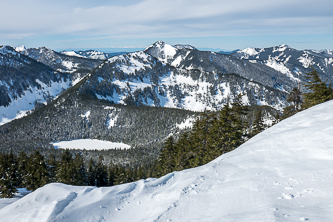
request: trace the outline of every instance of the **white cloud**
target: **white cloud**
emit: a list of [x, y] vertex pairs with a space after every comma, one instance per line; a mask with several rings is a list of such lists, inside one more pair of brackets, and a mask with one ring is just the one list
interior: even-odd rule
[[251, 1], [243, 0], [228, 1], [224, 0], [173, 0], [165, 1], [159, 0], [125, 1], [121, 4], [107, 1], [93, 1], [96, 3], [89, 3], [89, 1], [43, 1], [39, 0], [27, 1], [6, 1], [2, 0], [1, 5], [0, 34], [4, 39], [17, 38], [37, 35], [78, 35], [95, 36], [104, 35], [116, 37], [152, 37], [217, 36], [240, 35], [255, 35], [260, 33], [273, 34], [293, 34], [297, 33], [312, 34], [314, 30], [320, 34], [333, 34], [333, 29], [333, 1], [321, 0], [255, 0]]

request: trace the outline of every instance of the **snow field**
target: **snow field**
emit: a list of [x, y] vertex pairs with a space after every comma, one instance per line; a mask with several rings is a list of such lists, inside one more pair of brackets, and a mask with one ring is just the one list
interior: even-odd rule
[[50, 143], [55, 147], [60, 148], [66, 149], [64, 148], [73, 149], [77, 149], [96, 150], [115, 149], [128, 149], [131, 147], [128, 145], [123, 143], [119, 143], [94, 139], [76, 139], [78, 140], [64, 141]]

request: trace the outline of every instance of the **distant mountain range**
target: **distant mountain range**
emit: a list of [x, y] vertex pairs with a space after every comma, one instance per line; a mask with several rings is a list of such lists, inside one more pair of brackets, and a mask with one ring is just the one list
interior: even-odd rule
[[[254, 49], [250, 48], [233, 52], [229, 54], [201, 51], [190, 45], [171, 45], [159, 41], [140, 51], [118, 55], [107, 58], [109, 54], [92, 51], [69, 53], [59, 53], [44, 47], [27, 49], [23, 47], [15, 49], [9, 46], [0, 46], [0, 124], [8, 123], [0, 127], [1, 140], [0, 148], [11, 149], [14, 137], [17, 149], [40, 147], [50, 148], [50, 142], [85, 138], [109, 140], [115, 142], [123, 141], [133, 146], [137, 145], [154, 148], [160, 147], [166, 137], [171, 134], [178, 135], [182, 130], [178, 126], [190, 119], [192, 123], [199, 114], [195, 111], [217, 110], [232, 100], [241, 92], [244, 105], [266, 105], [265, 115], [272, 120], [277, 111], [281, 111], [288, 104], [286, 100], [289, 91], [298, 84], [299, 73], [301, 84], [305, 82], [304, 73], [312, 70], [311, 66], [318, 70], [321, 78], [332, 80], [333, 56], [330, 50], [318, 52], [307, 50], [301, 51], [293, 49], [285, 45], [263, 49]], [[21, 117], [30, 113], [27, 117], [10, 122], [14, 118]], [[141, 109], [136, 107], [146, 107]]]
[[0, 90], [0, 123], [4, 123], [20, 114], [24, 115], [24, 111], [33, 109], [35, 104], [42, 103], [55, 97], [62, 91], [75, 84], [93, 70], [97, 68], [87, 83], [82, 86], [82, 90], [100, 99], [104, 99], [117, 103], [182, 108], [197, 111], [202, 111], [206, 109], [217, 109], [230, 100], [238, 93], [243, 93], [244, 103], [249, 104], [267, 105], [279, 110], [286, 106], [286, 98], [290, 90], [297, 85], [299, 76], [302, 84], [305, 82], [304, 73], [311, 71], [311, 66], [318, 70], [322, 79], [332, 81], [333, 65], [333, 50], [325, 50], [318, 52], [310, 50], [297, 50], [284, 45], [268, 48], [249, 48], [228, 53], [201, 51], [190, 45], [178, 45], [172, 46], [163, 42], [159, 41], [141, 51], [126, 54], [120, 53], [115, 54], [99, 52], [94, 50], [80, 51], [63, 51], [59, 53], [44, 47], [27, 49], [23, 46], [15, 49], [9, 46], [2, 46], [0, 50], [1, 63]]
[[264, 48], [248, 48], [231, 53], [231, 55], [250, 62], [263, 64], [276, 70], [288, 76], [292, 80], [298, 81], [299, 75], [303, 83], [304, 81], [304, 73], [312, 71], [311, 65], [315, 69], [320, 73], [322, 79], [332, 81], [333, 71], [333, 50], [323, 50], [318, 52], [313, 50], [297, 50], [292, 48], [287, 45], [281, 45], [276, 47]]

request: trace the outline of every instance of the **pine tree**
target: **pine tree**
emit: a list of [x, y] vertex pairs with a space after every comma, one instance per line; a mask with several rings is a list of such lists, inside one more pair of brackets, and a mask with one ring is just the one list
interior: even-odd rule
[[116, 177], [114, 179], [114, 185], [117, 185], [125, 183], [126, 179], [125, 181], [125, 168], [120, 166], [118, 166], [116, 170], [116, 174], [115, 172]]
[[46, 163], [44, 161], [44, 157], [38, 152], [40, 151], [35, 151], [35, 153], [30, 156], [28, 162], [26, 182], [27, 189], [33, 191], [37, 189], [38, 188], [43, 186], [49, 182], [49, 175], [47, 169]]
[[103, 163], [103, 159], [102, 153], [99, 157], [98, 161], [96, 165], [95, 171], [96, 185], [98, 187], [107, 186], [108, 182], [108, 175], [106, 166]]
[[302, 106], [303, 109], [306, 109], [310, 107], [330, 100], [333, 99], [333, 90], [330, 83], [329, 87], [326, 85], [326, 81], [322, 82], [317, 72], [313, 67], [313, 71], [305, 74], [307, 75], [305, 76], [308, 81], [304, 86], [312, 92], [306, 93], [304, 93], [303, 100], [304, 98], [304, 102]]
[[174, 141], [172, 136], [169, 136], [166, 141], [160, 153], [157, 164], [157, 174], [159, 177], [171, 172], [172, 166], [171, 167], [172, 158], [171, 154], [174, 149]]
[[265, 130], [264, 122], [263, 119], [263, 115], [261, 110], [259, 110], [256, 115], [256, 117], [253, 123], [252, 122], [252, 126], [251, 137], [252, 137], [256, 135], [264, 130]]
[[192, 159], [192, 164], [197, 166], [205, 164], [211, 160], [208, 143], [210, 124], [211, 126], [210, 117], [211, 116], [208, 112], [204, 112], [196, 121], [193, 126], [191, 135], [190, 136], [191, 144], [191, 148], [196, 154], [196, 158]]
[[92, 186], [96, 186], [96, 180], [95, 167], [95, 163], [93, 159], [91, 157], [88, 164], [87, 175], [87, 185]]
[[234, 148], [236, 148], [246, 141], [249, 137], [248, 132], [249, 128], [249, 124], [245, 117], [246, 117], [249, 111], [248, 107], [243, 104], [242, 99], [243, 94], [238, 94], [235, 98], [233, 102], [234, 103], [231, 103], [232, 108], [232, 112], [233, 112], [235, 116], [234, 125], [235, 136], [234, 143]]
[[242, 139], [240, 135], [242, 134], [242, 130], [234, 127], [238, 124], [238, 117], [232, 110], [228, 102], [219, 112], [218, 117], [214, 119], [210, 133], [209, 144], [214, 155], [213, 154], [212, 158], [216, 158], [222, 154], [230, 151], [236, 148], [239, 144]]
[[73, 168], [74, 166], [74, 178], [73, 185], [86, 185], [87, 181], [86, 169], [85, 168], [83, 159], [81, 155], [80, 154], [76, 154], [74, 161]]
[[66, 149], [64, 153], [62, 154], [60, 163], [57, 169], [57, 180], [58, 182], [72, 185], [74, 184], [75, 170], [75, 168], [72, 154], [70, 153], [69, 149]]
[[50, 154], [48, 158], [47, 164], [49, 175], [49, 181], [52, 182], [56, 182], [57, 180], [57, 173], [58, 163], [56, 159], [54, 154]]
[[15, 187], [17, 172], [17, 168], [16, 161], [15, 161], [13, 153], [11, 152], [11, 153], [6, 155], [0, 153], [0, 197], [5, 198], [12, 198], [17, 190]]
[[28, 165], [28, 159], [29, 159], [26, 153], [24, 152], [20, 152], [17, 160], [18, 168], [18, 178], [16, 186], [19, 187], [25, 187], [26, 185], [26, 181]]
[[283, 115], [283, 117], [284, 119], [289, 117], [297, 113], [300, 109], [303, 102], [301, 98], [301, 92], [299, 87], [294, 87], [292, 91], [289, 93], [289, 97], [288, 97], [287, 101], [290, 105], [284, 108]]
[[272, 121], [272, 126], [276, 124], [281, 121], [281, 117], [279, 113], [277, 113], [274, 118], [273, 123]]

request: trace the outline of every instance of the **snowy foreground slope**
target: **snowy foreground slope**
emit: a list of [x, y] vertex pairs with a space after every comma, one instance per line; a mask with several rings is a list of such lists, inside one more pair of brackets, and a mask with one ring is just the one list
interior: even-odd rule
[[197, 168], [169, 174], [159, 179], [150, 179], [122, 185], [102, 188], [69, 186], [62, 184], [51, 184], [43, 187], [0, 210], [1, 221], [146, 221], [268, 221], [333, 221], [333, 111], [333, 100], [300, 113], [270, 128], [252, 139], [234, 151], [221, 156], [208, 164]]

